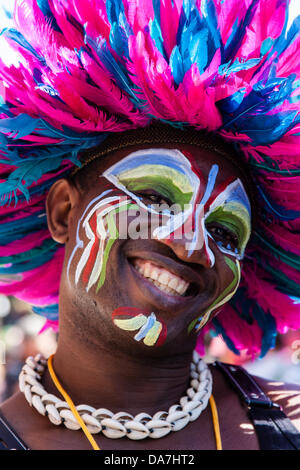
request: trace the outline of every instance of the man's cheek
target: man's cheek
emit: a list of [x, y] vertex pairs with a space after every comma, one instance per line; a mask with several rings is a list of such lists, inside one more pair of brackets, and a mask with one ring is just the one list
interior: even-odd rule
[[[87, 292], [94, 286], [97, 293], [105, 282], [106, 272], [106, 267], [110, 251], [114, 242], [118, 237], [118, 232], [116, 224], [116, 215], [124, 211], [126, 211], [129, 203], [128, 199], [121, 196], [112, 196], [112, 191], [107, 191], [96, 198], [88, 205], [78, 223], [76, 235], [76, 243], [68, 262], [67, 276], [70, 283], [74, 282], [76, 286], [81, 281]], [[75, 273], [72, 279], [72, 274], [75, 269]]]
[[198, 332], [208, 323], [212, 316], [217, 314], [218, 310], [230, 300], [234, 295], [240, 283], [241, 275], [241, 268], [240, 261], [236, 259], [234, 260], [227, 256], [224, 256], [224, 260], [227, 266], [227, 269], [230, 270], [230, 280], [228, 284], [224, 288], [220, 295], [216, 298], [208, 309], [200, 315], [199, 315], [189, 324], [188, 329], [188, 333], [194, 331]]

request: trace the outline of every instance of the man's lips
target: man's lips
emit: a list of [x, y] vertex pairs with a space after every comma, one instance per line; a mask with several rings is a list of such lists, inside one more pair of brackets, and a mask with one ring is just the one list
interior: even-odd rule
[[[206, 296], [209, 285], [212, 287], [210, 282], [207, 284], [202, 276], [192, 268], [158, 252], [129, 250], [131, 251], [126, 253], [129, 265], [139, 287], [150, 303], [153, 303], [158, 309], [172, 309], [172, 307], [176, 307], [192, 305], [201, 294]], [[165, 273], [165, 282], [168, 281], [168, 287], [173, 285], [169, 291], [166, 287], [159, 284], [155, 285], [152, 278], [147, 277], [149, 273], [153, 273], [154, 266], [157, 267], [158, 273]], [[145, 268], [147, 276], [144, 275]]]
[[135, 268], [142, 276], [150, 281], [155, 285], [161, 290], [166, 293], [172, 295], [179, 295], [183, 296], [189, 288], [190, 283], [186, 281], [182, 278], [172, 273], [168, 270], [156, 264], [151, 261], [138, 258], [133, 258], [132, 263]]

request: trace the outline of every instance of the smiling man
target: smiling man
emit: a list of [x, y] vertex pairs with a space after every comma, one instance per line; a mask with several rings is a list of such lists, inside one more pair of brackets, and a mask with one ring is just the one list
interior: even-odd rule
[[[297, 158], [298, 118], [293, 92], [299, 84], [290, 58], [295, 42], [284, 32], [286, 5], [263, 0], [250, 2], [220, 1], [143, 3], [137, 7], [130, 2], [73, 2], [24, 0], [16, 2], [15, 17], [17, 29], [4, 32], [20, 53], [21, 62], [18, 68], [2, 66], [1, 72], [7, 91], [7, 101], [1, 110], [1, 199], [0, 291], [32, 303], [36, 312], [46, 316], [48, 327], [59, 328], [57, 351], [52, 358], [28, 358], [19, 376], [20, 391], [0, 407], [0, 436], [4, 447], [38, 449], [190, 449], [299, 449], [299, 386], [276, 385], [248, 376], [241, 368], [219, 364], [208, 366], [195, 350], [203, 354], [204, 334], [211, 330], [221, 335], [236, 354], [245, 349], [253, 358], [275, 346], [276, 333], [300, 326], [299, 304], [298, 193], [299, 182]], [[259, 48], [249, 36], [262, 17], [268, 18], [267, 27], [262, 28]], [[229, 21], [238, 17], [239, 29]], [[278, 58], [270, 67], [272, 53]]]

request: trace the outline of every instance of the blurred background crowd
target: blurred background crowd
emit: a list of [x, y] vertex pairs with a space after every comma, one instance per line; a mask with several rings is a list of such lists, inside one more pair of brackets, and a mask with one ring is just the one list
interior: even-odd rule
[[[15, 299], [0, 295], [0, 402], [12, 395], [17, 388], [18, 376], [25, 359], [30, 355], [35, 355], [38, 351], [47, 356], [55, 352], [56, 344], [56, 334], [51, 330], [42, 331], [45, 320], [32, 312], [29, 306]], [[250, 373], [277, 381], [282, 381], [300, 384], [300, 331], [293, 331], [278, 337], [276, 348], [269, 352], [265, 358], [252, 361], [244, 354], [237, 356], [230, 352], [223, 341], [219, 337], [207, 338], [207, 360], [212, 361], [216, 359], [229, 363], [242, 364]], [[11, 16], [15, 0], [0, 0], [0, 30], [11, 22]], [[0, 36], [0, 55], [3, 60], [14, 62], [15, 58], [8, 49], [6, 44]], [[293, 0], [291, 6], [293, 15], [299, 14], [300, 10], [299, 0]]]

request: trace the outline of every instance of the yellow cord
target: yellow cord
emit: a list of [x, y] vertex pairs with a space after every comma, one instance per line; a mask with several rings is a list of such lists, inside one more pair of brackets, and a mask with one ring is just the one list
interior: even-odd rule
[[77, 420], [81, 427], [87, 438], [91, 444], [94, 450], [100, 450], [100, 449], [97, 444], [93, 437], [87, 428], [85, 424], [71, 399], [63, 388], [59, 382], [57, 377], [54, 371], [52, 362], [54, 355], [53, 355], [49, 357], [48, 362], [48, 369], [52, 379], [55, 385], [68, 404], [73, 414]]
[[[55, 385], [68, 404], [74, 416], [77, 420], [81, 427], [87, 438], [91, 444], [94, 450], [100, 450], [100, 449], [90, 432], [88, 430], [85, 424], [77, 410], [73, 402], [67, 393], [63, 388], [59, 382], [57, 377], [54, 371], [52, 362], [54, 355], [51, 355], [48, 360], [48, 369], [52, 379]], [[222, 450], [222, 446], [220, 430], [218, 415], [216, 404], [212, 394], [209, 400], [212, 414], [215, 437], [217, 450]]]
[[218, 415], [216, 404], [216, 403], [212, 394], [209, 400], [212, 414], [214, 430], [215, 435], [216, 443], [217, 450], [222, 450], [222, 445], [220, 429]]

